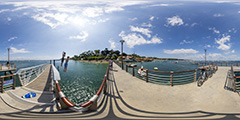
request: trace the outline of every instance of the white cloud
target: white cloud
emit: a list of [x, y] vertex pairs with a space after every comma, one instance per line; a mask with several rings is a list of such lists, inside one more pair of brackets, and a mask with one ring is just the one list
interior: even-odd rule
[[225, 51], [230, 49], [231, 48], [231, 44], [226, 42], [230, 42], [230, 37], [232, 36], [228, 35], [226, 37], [223, 33], [223, 37], [219, 39], [217, 39], [215, 38], [216, 43], [220, 45], [217, 47], [217, 48], [221, 50], [224, 50]]
[[198, 24], [196, 23], [192, 23], [191, 26], [192, 27], [196, 26]]
[[22, 53], [29, 53], [31, 52], [24, 49], [26, 48], [18, 49], [14, 47], [10, 47], [11, 51], [11, 54]]
[[9, 17], [7, 17], [7, 21], [8, 19], [9, 23], [12, 19]]
[[49, 13], [39, 13], [41, 14], [37, 14], [33, 16], [32, 17], [32, 18], [38, 21], [42, 22], [47, 25], [48, 25], [52, 28], [54, 29], [55, 28], [60, 25], [66, 24], [67, 23], [66, 19], [68, 18], [68, 15], [63, 13], [55, 13], [57, 14]]
[[122, 7], [118, 6], [113, 6], [109, 7], [105, 7], [104, 11], [107, 13], [110, 13], [118, 11], [123, 11], [124, 9]]
[[162, 39], [157, 37], [157, 36], [152, 37], [150, 40], [147, 40], [142, 36], [140, 34], [132, 33], [125, 35], [125, 33], [123, 30], [119, 35], [122, 39], [126, 41], [127, 46], [130, 48], [132, 48], [137, 45], [150, 44], [160, 44], [162, 43]]
[[212, 46], [210, 45], [205, 45], [204, 48], [210, 48]]
[[17, 39], [17, 37], [15, 36], [10, 38], [9, 37], [8, 42], [9, 42], [15, 39]]
[[210, 31], [211, 29], [214, 33], [219, 34], [220, 32], [218, 29], [217, 31], [215, 27], [212, 28], [209, 28]]
[[134, 21], [138, 19], [139, 18], [135, 17], [133, 18], [129, 18], [129, 20]]
[[146, 7], [162, 7], [175, 6], [184, 5], [182, 4], [154, 4]]
[[184, 24], [183, 20], [178, 16], [174, 16], [170, 18], [167, 18], [167, 27], [168, 25], [175, 26], [179, 26]]
[[199, 51], [192, 49], [179, 49], [169, 50], [165, 50], [165, 48], [163, 52], [167, 54], [195, 54], [199, 52]]
[[83, 10], [83, 15], [90, 17], [97, 17], [103, 15], [104, 11], [103, 12], [103, 8], [99, 7], [90, 7]]
[[235, 50], [231, 50], [233, 51], [229, 51], [225, 52], [226, 55], [235, 53]]
[[184, 41], [180, 42], [181, 46], [183, 44], [189, 44], [195, 42], [192, 40], [193, 41], [182, 40]]
[[140, 26], [147, 27], [152, 27], [152, 24], [148, 23], [150, 24], [144, 23]]
[[88, 38], [88, 33], [86, 31], [82, 31], [81, 33], [80, 31], [80, 35], [73, 36], [69, 36], [69, 39], [79, 39], [83, 42], [86, 41], [87, 36]]
[[116, 47], [116, 42], [115, 42], [111, 40], [107, 41], [110, 43], [110, 47], [111, 49], [115, 49]]
[[217, 13], [212, 16], [216, 17], [223, 17], [225, 15], [218, 13]]
[[1, 11], [0, 9], [0, 13], [7, 12], [5, 11], [10, 11], [10, 9], [2, 9]]
[[153, 21], [155, 17], [153, 16], [152, 16], [148, 19], [151, 21]]
[[153, 32], [149, 30], [150, 29], [136, 27], [132, 26], [130, 26], [130, 30], [134, 32], [139, 32], [145, 35], [149, 38], [151, 37], [151, 34], [149, 34]]
[[99, 23], [103, 23], [109, 21], [111, 19], [107, 18], [106, 19], [102, 19], [98, 20]]

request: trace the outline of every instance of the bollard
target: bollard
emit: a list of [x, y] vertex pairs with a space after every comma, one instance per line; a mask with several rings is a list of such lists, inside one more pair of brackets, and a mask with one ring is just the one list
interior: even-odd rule
[[194, 82], [196, 82], [197, 78], [197, 69], [195, 69], [194, 76]]
[[146, 69], [146, 82], [148, 82], [148, 69]]
[[170, 85], [173, 86], [173, 73], [175, 72], [171, 71], [170, 74]]
[[132, 75], [135, 76], [134, 66], [133, 68], [132, 66], [133, 71], [132, 69]]
[[126, 65], [126, 72], [128, 72], [128, 65]]

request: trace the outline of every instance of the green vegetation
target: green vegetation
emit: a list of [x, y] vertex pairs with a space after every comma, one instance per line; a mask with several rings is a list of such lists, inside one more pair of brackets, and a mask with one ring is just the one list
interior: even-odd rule
[[[89, 50], [84, 52], [79, 55], [73, 55], [75, 56], [71, 58], [74, 60], [107, 60], [111, 59], [113, 60], [120, 59], [118, 60], [122, 59], [121, 55], [119, 50], [112, 50], [114, 49], [108, 50], [108, 48], [105, 48], [105, 49], [101, 51], [102, 50], [95, 50], [93, 51]], [[161, 60], [180, 60], [180, 61], [184, 59], [170, 58], [165, 58], [149, 57], [141, 56], [134, 53], [135, 54], [129, 54], [123, 53], [123, 60], [124, 58], [126, 62], [136, 61], [137, 62], [144, 61]]]
[[[105, 59], [106, 60], [113, 59], [117, 59], [120, 55], [120, 51], [117, 50], [115, 51], [111, 49], [112, 50], [108, 50], [108, 48], [105, 48], [105, 49], [101, 51], [102, 50], [97, 50], [91, 51], [89, 50], [82, 53], [78, 56], [79, 55], [73, 55], [75, 56], [71, 59], [76, 60], [101, 60]], [[125, 52], [123, 55], [127, 55]]]

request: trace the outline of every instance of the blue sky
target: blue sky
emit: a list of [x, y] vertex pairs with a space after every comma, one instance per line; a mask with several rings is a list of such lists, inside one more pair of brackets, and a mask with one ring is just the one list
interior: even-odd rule
[[240, 38], [239, 30], [240, 26], [240, 3], [236, 0], [228, 1], [214, 0], [210, 2], [203, 0], [199, 1], [195, 0], [185, 1], [187, 0], [169, 1], [145, 0], [93, 0], [51, 1], [51, 2], [43, 0], [35, 1], [21, 0], [19, 1], [9, 0], [0, 3], [0, 60], [7, 60], [7, 48], [11, 47], [11, 59], [18, 60], [35, 59], [33, 60], [44, 59], [49, 59], [60, 58], [63, 51], [66, 51], [69, 56], [77, 55], [85, 51], [90, 50], [109, 48], [109, 49], [120, 50], [120, 40], [125, 39], [124, 50], [128, 54], [136, 53], [145, 56], [154, 56], [162, 58], [180, 58], [198, 60], [204, 60], [204, 49], [207, 49], [207, 54], [208, 60], [240, 60], [239, 50], [240, 41], [237, 39]]

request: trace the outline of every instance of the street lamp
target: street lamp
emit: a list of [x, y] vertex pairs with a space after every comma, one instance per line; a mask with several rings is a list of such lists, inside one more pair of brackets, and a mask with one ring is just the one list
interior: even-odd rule
[[124, 40], [120, 40], [121, 44], [121, 54], [122, 60], [121, 58], [122, 66], [122, 71], [124, 69], [123, 62], [123, 44], [125, 41]]
[[203, 49], [205, 50], [205, 66], [206, 64], [206, 53], [207, 49]]
[[8, 65], [10, 62], [10, 48], [6, 48], [8, 49]]

